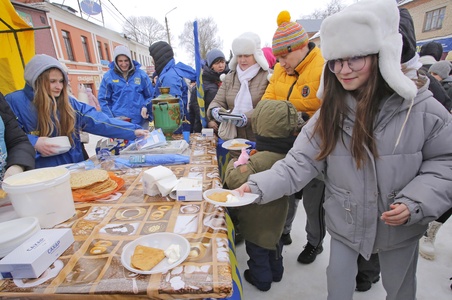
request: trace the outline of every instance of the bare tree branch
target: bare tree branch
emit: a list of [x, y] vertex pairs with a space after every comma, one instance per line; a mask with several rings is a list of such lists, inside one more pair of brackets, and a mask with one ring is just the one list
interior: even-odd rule
[[158, 22], [155, 18], [147, 16], [138, 16], [140, 17], [130, 16], [124, 24], [123, 29], [124, 33], [129, 37], [140, 43], [147, 45], [151, 45], [153, 42], [166, 39], [166, 32], [164, 26]]
[[[198, 23], [198, 35], [199, 39], [201, 59], [205, 59], [207, 52], [213, 49], [222, 47], [222, 41], [217, 35], [218, 29], [216, 24], [212, 17], [207, 18], [197, 19]], [[184, 24], [184, 29], [181, 35], [179, 35], [179, 45], [185, 49], [190, 55], [194, 62], [194, 46], [193, 25], [193, 21], [189, 21]]]
[[325, 8], [323, 9], [316, 9], [312, 14], [305, 16], [302, 17], [305, 19], [324, 19], [329, 16], [340, 11], [345, 8], [345, 5], [343, 4], [343, 0], [329, 0], [331, 1], [327, 3]]

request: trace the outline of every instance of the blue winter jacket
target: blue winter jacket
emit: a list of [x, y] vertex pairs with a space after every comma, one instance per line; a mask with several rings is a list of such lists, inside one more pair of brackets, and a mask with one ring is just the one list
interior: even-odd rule
[[[142, 129], [138, 125], [112, 118], [109, 118], [106, 114], [99, 112], [93, 107], [78, 101], [70, 96], [69, 100], [76, 113], [76, 123], [75, 125], [76, 131], [73, 135], [74, 144], [68, 152], [58, 155], [46, 157], [42, 157], [38, 151], [36, 154], [36, 168], [48, 167], [84, 161], [79, 131], [82, 131], [112, 138], [120, 138], [130, 140], [134, 140], [136, 137], [134, 133], [135, 129]], [[16, 91], [5, 96], [6, 99], [18, 119], [19, 124], [28, 136], [31, 143], [34, 147], [39, 137], [37, 134], [37, 112], [33, 103], [34, 93], [32, 88], [27, 84], [24, 89]], [[51, 135], [56, 137], [56, 134]]]
[[[160, 74], [159, 74], [156, 86], [154, 92], [154, 98], [160, 95], [159, 87], [170, 87], [170, 94], [180, 99], [179, 103], [181, 107], [181, 117], [183, 120], [186, 115], [188, 120], [188, 91], [189, 87], [184, 80], [184, 78], [194, 81], [196, 80], [196, 74], [195, 70], [191, 67], [180, 62], [176, 64], [174, 59], [171, 59], [165, 66]], [[148, 111], [153, 111], [149, 107], [148, 105]]]
[[99, 89], [98, 98], [102, 110], [108, 117], [120, 117], [122, 116], [130, 118], [132, 123], [142, 125], [146, 120], [141, 117], [141, 110], [153, 97], [154, 90], [150, 78], [144, 71], [140, 69], [141, 65], [137, 62], [133, 61], [135, 71], [129, 75], [127, 80], [121, 75], [115, 72], [115, 65], [114, 61], [109, 64], [110, 70], [105, 73]]

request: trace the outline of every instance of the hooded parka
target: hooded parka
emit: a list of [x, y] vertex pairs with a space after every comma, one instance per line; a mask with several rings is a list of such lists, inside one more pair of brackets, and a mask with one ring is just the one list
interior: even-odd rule
[[[126, 117], [130, 118], [132, 123], [140, 125], [144, 125], [147, 120], [143, 119], [141, 115], [141, 110], [153, 97], [154, 89], [151, 81], [146, 72], [140, 69], [141, 65], [136, 61], [132, 60], [130, 53], [127, 48], [119, 46], [115, 48], [115, 55], [114, 59], [109, 65], [110, 70], [104, 74], [98, 93], [98, 100], [102, 110], [106, 115], [113, 118], [122, 117]], [[124, 55], [128, 57], [130, 61], [130, 69], [124, 74], [116, 63], [116, 60], [119, 55]]]
[[[284, 159], [276, 163], [270, 170], [250, 176], [249, 181], [252, 192], [262, 195], [259, 203], [266, 203], [285, 194], [290, 195], [304, 187], [309, 181], [320, 173], [324, 173], [326, 186], [324, 207], [327, 228], [331, 236], [363, 255], [367, 259], [375, 252], [403, 247], [415, 243], [425, 231], [429, 222], [434, 220], [452, 206], [452, 117], [432, 95], [425, 84], [417, 93], [410, 113], [410, 102], [395, 94], [381, 101], [380, 109], [375, 121], [374, 135], [379, 157], [373, 157], [368, 149], [365, 163], [358, 169], [349, 149], [355, 120], [355, 109], [356, 101], [349, 96], [348, 103], [351, 112], [346, 116], [342, 129], [343, 143], [340, 137], [335, 148], [325, 160], [315, 160], [319, 150], [320, 139], [317, 135], [310, 139], [319, 113], [315, 114], [312, 119], [302, 130], [288, 154]], [[404, 203], [412, 214], [406, 224], [399, 226], [387, 226], [380, 218], [383, 212], [388, 211], [392, 203]], [[409, 113], [406, 124], [403, 123]]]
[[[76, 114], [75, 125], [76, 132], [72, 136], [74, 143], [68, 152], [53, 156], [44, 157], [38, 152], [36, 152], [36, 168], [48, 167], [80, 162], [84, 160], [79, 131], [82, 130], [89, 133], [114, 138], [121, 138], [133, 141], [136, 137], [134, 131], [142, 128], [138, 125], [107, 117], [104, 113], [96, 111], [95, 108], [84, 103], [79, 102], [75, 98], [69, 97], [70, 104], [74, 109]], [[5, 97], [15, 115], [16, 115], [20, 126], [27, 135], [30, 142], [34, 147], [39, 137], [39, 132], [37, 132], [38, 121], [36, 108], [33, 103], [34, 93], [32, 88], [27, 84], [25, 88], [6, 95]], [[52, 136], [57, 136], [54, 132]]]

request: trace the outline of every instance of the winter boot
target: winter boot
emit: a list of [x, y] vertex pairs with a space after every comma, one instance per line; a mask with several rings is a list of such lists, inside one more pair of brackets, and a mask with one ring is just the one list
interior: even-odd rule
[[422, 257], [429, 260], [434, 260], [435, 258], [435, 249], [434, 244], [437, 232], [442, 225], [442, 223], [436, 221], [432, 221], [434, 222], [429, 223], [428, 229], [424, 235], [420, 240], [419, 248], [419, 252]]
[[304, 247], [304, 249], [299, 255], [297, 259], [298, 262], [304, 264], [309, 264], [313, 262], [316, 258], [317, 255], [323, 252], [323, 247], [324, 246], [320, 245], [316, 247], [312, 245], [308, 242]]

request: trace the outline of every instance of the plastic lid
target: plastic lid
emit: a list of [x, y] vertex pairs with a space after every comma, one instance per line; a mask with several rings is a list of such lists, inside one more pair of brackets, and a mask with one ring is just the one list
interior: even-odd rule
[[38, 218], [34, 217], [24, 217], [0, 223], [0, 257], [4, 256], [21, 244], [34, 233], [41, 229], [40, 228]]

